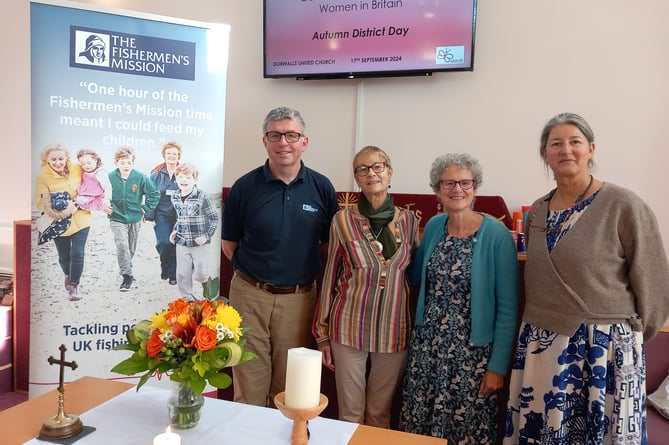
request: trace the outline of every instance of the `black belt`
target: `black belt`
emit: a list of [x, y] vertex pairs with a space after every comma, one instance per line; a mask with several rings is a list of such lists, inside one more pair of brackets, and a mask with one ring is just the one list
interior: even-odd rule
[[257, 288], [272, 294], [286, 294], [305, 293], [311, 291], [314, 286], [314, 281], [308, 283], [292, 286], [280, 286], [269, 283], [264, 283], [258, 282], [237, 270], [234, 272], [243, 280]]

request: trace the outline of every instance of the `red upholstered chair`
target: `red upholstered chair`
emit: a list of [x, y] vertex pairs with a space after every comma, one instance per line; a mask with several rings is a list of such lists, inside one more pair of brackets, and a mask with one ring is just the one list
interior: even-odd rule
[[[666, 377], [669, 371], [669, 332], [659, 332], [657, 336], [650, 341], [645, 343], [646, 363], [646, 383], [647, 395], [655, 391]], [[655, 408], [647, 405], [647, 421], [648, 445], [664, 445], [668, 443], [669, 433], [669, 419], [664, 418]]]

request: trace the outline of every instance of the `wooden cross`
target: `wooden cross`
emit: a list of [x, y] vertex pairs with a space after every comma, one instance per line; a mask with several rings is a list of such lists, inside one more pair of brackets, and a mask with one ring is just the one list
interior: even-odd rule
[[64, 344], [61, 344], [59, 348], [60, 352], [60, 359], [58, 360], [51, 356], [48, 359], [48, 363], [51, 365], [56, 364], [60, 365], [59, 384], [58, 391], [63, 394], [64, 391], [64, 366], [70, 367], [73, 371], [78, 367], [77, 363], [74, 361], [69, 362], [65, 361], [65, 352], [67, 349]]

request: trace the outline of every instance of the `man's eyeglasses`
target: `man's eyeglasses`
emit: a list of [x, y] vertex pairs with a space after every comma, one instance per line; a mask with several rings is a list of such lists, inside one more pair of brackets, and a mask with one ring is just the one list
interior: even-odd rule
[[459, 181], [451, 180], [440, 180], [439, 183], [442, 190], [452, 190], [457, 184], [462, 188], [460, 189], [466, 190], [470, 189], [475, 185], [475, 180], [471, 179], [464, 179]]
[[294, 143], [299, 141], [303, 134], [296, 132], [287, 132], [283, 133], [274, 131], [269, 131], [265, 133], [266, 139], [271, 142], [279, 142], [283, 136], [285, 138], [286, 142], [290, 143]]
[[368, 175], [370, 170], [378, 174], [383, 172], [386, 168], [386, 162], [377, 162], [370, 165], [361, 165], [355, 168], [354, 172], [356, 176], [364, 176]]

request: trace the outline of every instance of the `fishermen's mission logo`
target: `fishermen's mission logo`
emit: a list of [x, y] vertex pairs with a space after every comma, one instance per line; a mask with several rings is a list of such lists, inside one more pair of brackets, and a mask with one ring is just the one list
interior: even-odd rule
[[129, 34], [71, 26], [70, 31], [70, 66], [74, 67], [148, 76], [172, 78], [187, 80], [195, 80], [195, 43], [168, 39]]

